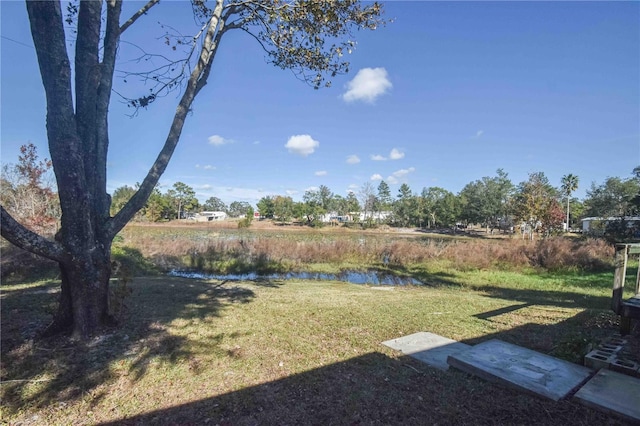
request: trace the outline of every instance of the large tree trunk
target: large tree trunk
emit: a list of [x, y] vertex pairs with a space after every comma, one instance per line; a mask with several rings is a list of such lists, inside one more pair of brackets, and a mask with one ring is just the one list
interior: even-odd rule
[[112, 323], [109, 311], [109, 282], [111, 271], [110, 260], [110, 243], [106, 250], [99, 248], [70, 264], [60, 266], [64, 271], [70, 289], [73, 321], [73, 327], [72, 331], [74, 337], [85, 338], [99, 331], [101, 327]]
[[44, 336], [53, 335], [59, 333], [70, 332], [74, 338], [85, 339], [99, 332], [101, 328], [114, 324], [114, 320], [109, 311], [109, 281], [111, 273], [110, 260], [110, 244], [101, 247], [99, 243], [96, 248], [87, 253], [78, 253], [73, 262], [60, 262], [61, 278], [61, 292], [58, 309], [52, 322], [44, 332]]

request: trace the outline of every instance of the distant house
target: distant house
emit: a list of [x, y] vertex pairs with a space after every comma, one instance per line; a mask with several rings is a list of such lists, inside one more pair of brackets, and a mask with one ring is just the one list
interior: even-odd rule
[[631, 227], [640, 225], [640, 216], [626, 216], [624, 217], [609, 217], [605, 218], [601, 217], [590, 217], [582, 219], [582, 233], [600, 234], [604, 233], [604, 231], [609, 223], [614, 222], [618, 222], [624, 220], [627, 224], [627, 226]]
[[324, 214], [320, 217], [320, 221], [324, 223], [335, 223], [337, 222], [342, 223], [352, 221], [352, 217], [349, 215], [340, 215], [336, 212], [330, 212], [325, 214]]
[[377, 222], [384, 222], [392, 216], [393, 212], [389, 211], [381, 211], [377, 212], [369, 211], [364, 212], [360, 212], [359, 217], [360, 221], [373, 220]]
[[200, 222], [204, 222], [217, 221], [226, 220], [227, 216], [226, 212], [218, 211], [203, 211], [194, 215], [191, 219]]
[[379, 222], [383, 222], [391, 216], [392, 212], [388, 211], [374, 212], [369, 211], [365, 212], [351, 212], [345, 215], [341, 215], [334, 211], [333, 212], [329, 212], [319, 217], [320, 221], [324, 223], [338, 223], [353, 222], [354, 220], [358, 220], [361, 222], [368, 220], [373, 220]]

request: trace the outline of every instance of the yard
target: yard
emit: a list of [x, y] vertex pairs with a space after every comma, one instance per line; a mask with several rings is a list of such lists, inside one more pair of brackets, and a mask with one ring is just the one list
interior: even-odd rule
[[[38, 340], [33, 337], [49, 320], [56, 303], [59, 282], [52, 280], [22, 282], [2, 285], [2, 421], [11, 424], [493, 424], [625, 424], [619, 420], [569, 401], [552, 402], [516, 392], [453, 370], [443, 373], [383, 346], [379, 342], [420, 331], [428, 331], [470, 344], [497, 338], [577, 363], [590, 347], [617, 332], [617, 317], [609, 310], [612, 270], [582, 272], [576, 269], [548, 271], [525, 268], [457, 268], [452, 263], [437, 260], [410, 264], [391, 264], [386, 267], [419, 278], [428, 285], [393, 287], [349, 284], [335, 281], [275, 280], [237, 281], [198, 280], [157, 275], [134, 277], [125, 284], [133, 292], [126, 299], [120, 326], [85, 344], [76, 343], [64, 338]], [[639, 340], [637, 326], [632, 339]]]

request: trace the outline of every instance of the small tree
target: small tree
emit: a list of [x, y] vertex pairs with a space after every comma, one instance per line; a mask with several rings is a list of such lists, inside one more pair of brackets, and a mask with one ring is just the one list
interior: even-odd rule
[[[345, 199], [345, 209], [348, 214], [352, 214], [359, 213], [360, 211], [360, 205], [356, 196], [354, 192], [353, 191], [349, 191], [346, 198]], [[359, 220], [359, 216], [358, 216], [354, 219]]]
[[640, 180], [632, 178], [630, 179], [622, 179], [618, 177], [608, 177], [603, 184], [597, 185], [593, 181], [585, 199], [585, 215], [597, 217], [622, 216], [631, 215], [640, 211], [635, 201], [637, 196], [640, 192]]
[[304, 205], [303, 206], [303, 213], [306, 218], [308, 225], [313, 227], [322, 226], [321, 217], [327, 212], [323, 206], [323, 201], [322, 192], [319, 190], [306, 190], [303, 196]]
[[52, 187], [47, 177], [50, 172], [52, 164], [48, 159], [40, 160], [35, 145], [30, 143], [21, 146], [17, 164], [7, 164], [3, 167], [0, 188], [0, 200], [3, 206], [15, 217], [21, 220], [29, 229], [46, 234], [53, 234], [61, 214], [58, 202]]
[[273, 199], [274, 212], [274, 216], [279, 222], [284, 223], [289, 221], [293, 218], [294, 211], [293, 209], [294, 203], [291, 197], [285, 196], [275, 196]]
[[360, 189], [358, 195], [361, 204], [361, 208], [363, 213], [364, 221], [371, 224], [373, 218], [373, 214], [376, 207], [377, 201], [373, 185], [369, 182], [365, 182]]
[[508, 209], [509, 203], [513, 190], [513, 185], [507, 175], [502, 169], [498, 169], [496, 177], [486, 177], [466, 185], [459, 194], [463, 202], [461, 208], [461, 218], [472, 223], [480, 223], [485, 225], [487, 232], [498, 226], [501, 220], [507, 220], [509, 215]]
[[117, 188], [113, 193], [111, 199], [111, 203], [110, 212], [112, 215], [117, 213], [131, 198], [135, 193], [136, 189], [127, 185]]
[[210, 197], [210, 198], [206, 200], [202, 208], [206, 211], [217, 211], [228, 212], [228, 209], [226, 205], [220, 198], [216, 197]]
[[384, 211], [389, 210], [393, 202], [393, 200], [389, 186], [383, 179], [378, 186], [377, 191], [377, 196], [380, 205], [380, 209]]
[[567, 200], [566, 219], [566, 231], [568, 232], [570, 228], [570, 203], [571, 195], [578, 187], [579, 179], [577, 175], [569, 174], [562, 177], [561, 182], [561, 187], [562, 193], [566, 196]]
[[246, 211], [245, 216], [245, 217], [238, 222], [238, 228], [246, 228], [250, 227], [254, 217], [254, 209], [250, 206], [249, 205]]
[[557, 190], [550, 185], [546, 176], [541, 172], [537, 172], [529, 174], [529, 179], [520, 184], [516, 193], [514, 203], [514, 207], [517, 219], [526, 224], [531, 232], [530, 237], [532, 240], [535, 232], [547, 234], [560, 227], [563, 219], [562, 214], [558, 215], [558, 208], [561, 213], [562, 209], [557, 200]]
[[152, 222], [156, 222], [173, 217], [173, 211], [171, 207], [171, 201], [167, 196], [162, 194], [158, 188], [154, 188], [153, 192], [150, 195], [143, 209], [145, 217]]
[[246, 213], [251, 206], [248, 202], [240, 201], [234, 201], [229, 204], [228, 212], [229, 216], [234, 217], [238, 217]]
[[167, 196], [171, 199], [177, 210], [177, 219], [180, 219], [184, 218], [184, 212], [197, 206], [198, 203], [195, 197], [195, 191], [189, 186], [182, 182], [175, 182], [173, 188], [167, 191]]
[[[450, 226], [454, 225], [460, 213], [460, 203], [457, 197], [452, 193], [440, 187], [423, 188], [420, 199], [421, 203], [408, 211], [418, 211], [412, 214], [417, 217], [419, 213], [426, 216], [426, 221], [429, 227], [440, 226]], [[420, 219], [413, 219], [415, 221]]]
[[396, 200], [393, 205], [393, 220], [396, 225], [404, 227], [409, 226], [411, 219], [411, 210], [416, 206], [413, 194], [408, 184], [403, 183], [399, 188]]
[[274, 216], [274, 206], [273, 197], [269, 196], [265, 196], [260, 199], [257, 204], [257, 207], [261, 217], [266, 218], [272, 219]]

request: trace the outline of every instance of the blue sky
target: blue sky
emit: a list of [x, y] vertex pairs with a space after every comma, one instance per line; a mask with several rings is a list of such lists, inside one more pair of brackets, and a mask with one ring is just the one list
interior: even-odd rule
[[[208, 84], [196, 100], [173, 158], [161, 181], [163, 191], [179, 180], [194, 188], [201, 202], [214, 195], [229, 203], [236, 200], [254, 203], [261, 197], [275, 194], [290, 195], [298, 201], [307, 189], [325, 185], [342, 196], [370, 181], [376, 188], [382, 177], [395, 194], [404, 181], [417, 193], [424, 187], [440, 186], [457, 194], [466, 184], [503, 168], [516, 185], [532, 172], [543, 171], [555, 186], [564, 174], [573, 173], [581, 178], [577, 197], [583, 197], [591, 182], [602, 183], [608, 176], [630, 177], [631, 170], [640, 164], [640, 2], [386, 2], [385, 17], [395, 20], [380, 30], [357, 32], [358, 45], [350, 57], [351, 73], [333, 79], [332, 88], [314, 90], [290, 73], [266, 64], [264, 53], [252, 38], [241, 32], [228, 33], [221, 46]], [[33, 141], [46, 156], [45, 103], [23, 2], [1, 1], [0, 6], [1, 24], [1, 162], [16, 162], [19, 145]], [[164, 141], [178, 98], [174, 92], [130, 119], [131, 110], [113, 96], [110, 119], [109, 190], [142, 181]], [[194, 31], [186, 2], [164, 0], [125, 34], [122, 39], [143, 45], [150, 51], [165, 52], [159, 21], [187, 31]], [[118, 81], [117, 89], [134, 95], [146, 90], [137, 83]], [[123, 19], [142, 3], [126, 2]]]

